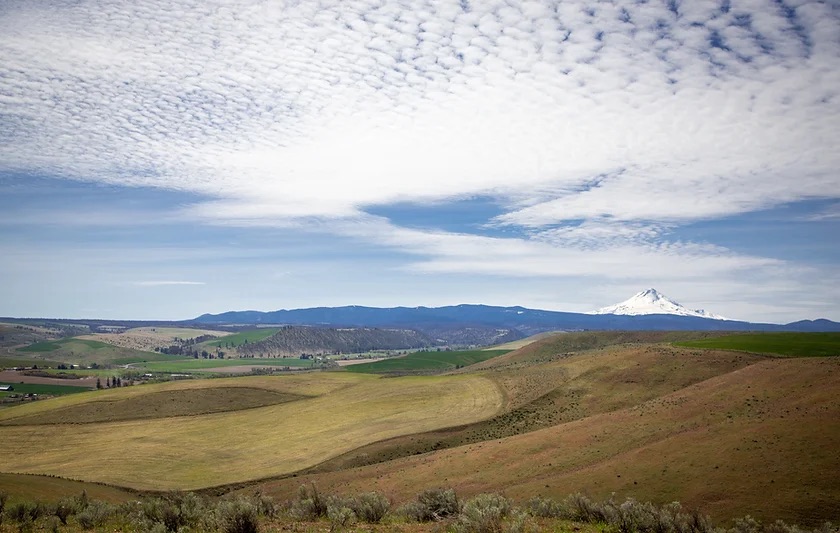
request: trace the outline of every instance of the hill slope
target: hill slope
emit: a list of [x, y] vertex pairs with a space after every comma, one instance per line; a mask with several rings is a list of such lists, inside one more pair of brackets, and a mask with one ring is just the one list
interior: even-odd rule
[[[436, 451], [435, 441], [426, 438], [425, 445], [395, 459], [365, 466], [364, 453], [395, 453], [423, 441], [424, 435], [405, 437], [360, 450], [343, 458], [344, 464], [324, 465], [324, 471], [263, 484], [261, 489], [282, 496], [291, 495], [302, 482], [314, 481], [325, 491], [348, 492], [377, 489], [398, 499], [410, 497], [421, 487], [452, 486], [465, 495], [498, 490], [513, 498], [526, 499], [537, 494], [558, 497], [581, 490], [599, 498], [628, 496], [664, 503], [678, 499], [691, 508], [698, 508], [720, 520], [748, 514], [767, 520], [782, 519], [814, 526], [840, 514], [840, 483], [834, 474], [840, 469], [836, 445], [840, 436], [840, 358], [767, 359], [755, 355], [685, 349], [656, 345], [632, 345], [606, 348], [574, 355], [556, 354], [552, 362], [504, 367], [500, 360], [515, 359], [515, 352], [484, 363], [508, 392], [536, 396], [495, 419], [501, 421], [494, 430], [491, 421], [431, 434], [446, 448], [446, 436], [465, 439], [466, 444]], [[535, 430], [506, 437], [504, 431], [520, 423]], [[561, 386], [541, 393], [536, 389], [550, 380]], [[468, 431], [484, 431], [481, 441], [469, 441]], [[706, 364], [705, 379], [698, 370]]]

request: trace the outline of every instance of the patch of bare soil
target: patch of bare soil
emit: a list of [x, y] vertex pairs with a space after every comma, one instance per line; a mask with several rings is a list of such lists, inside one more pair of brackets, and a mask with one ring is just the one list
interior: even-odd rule
[[72, 379], [50, 378], [38, 376], [32, 376], [24, 374], [18, 371], [7, 370], [5, 371], [0, 371], [0, 382], [9, 383], [49, 384], [50, 385], [81, 386], [95, 386], [96, 376], [89, 376], [79, 379]]

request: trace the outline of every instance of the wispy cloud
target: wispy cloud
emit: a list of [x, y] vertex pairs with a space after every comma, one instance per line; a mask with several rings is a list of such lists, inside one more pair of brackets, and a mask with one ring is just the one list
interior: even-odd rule
[[188, 286], [205, 285], [205, 282], [193, 281], [184, 281], [162, 280], [151, 280], [147, 281], [136, 281], [129, 284], [142, 287], [178, 286]]

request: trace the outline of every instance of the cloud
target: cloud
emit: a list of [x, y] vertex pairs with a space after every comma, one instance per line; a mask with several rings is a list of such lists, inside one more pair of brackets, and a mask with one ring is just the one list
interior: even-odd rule
[[153, 280], [149, 281], [136, 281], [130, 284], [143, 287], [177, 286], [189, 286], [204, 285], [207, 283], [196, 281], [181, 281], [159, 280]]
[[[40, 174], [128, 187], [150, 187], [187, 192], [206, 199], [183, 207], [183, 215], [204, 223], [313, 229], [385, 245], [420, 258], [407, 267], [424, 271], [534, 275], [693, 278], [735, 274], [746, 269], [798, 272], [799, 267], [706, 244], [673, 240], [673, 231], [686, 223], [721, 218], [806, 199], [838, 198], [836, 128], [840, 118], [840, 15], [835, 4], [748, 0], [733, 4], [714, 2], [432, 2], [308, 1], [270, 4], [239, 0], [224, 2], [82, 0], [71, 4], [17, 0], [5, 4], [0, 16], [0, 172]], [[507, 239], [408, 229], [370, 218], [365, 212], [373, 206], [402, 202], [424, 203], [489, 196], [507, 209], [488, 224], [523, 231], [523, 237]]]

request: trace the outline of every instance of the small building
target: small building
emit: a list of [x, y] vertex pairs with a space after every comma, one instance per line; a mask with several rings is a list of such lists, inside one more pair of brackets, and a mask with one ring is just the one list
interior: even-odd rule
[[14, 391], [14, 387], [11, 385], [0, 385], [0, 392]]

